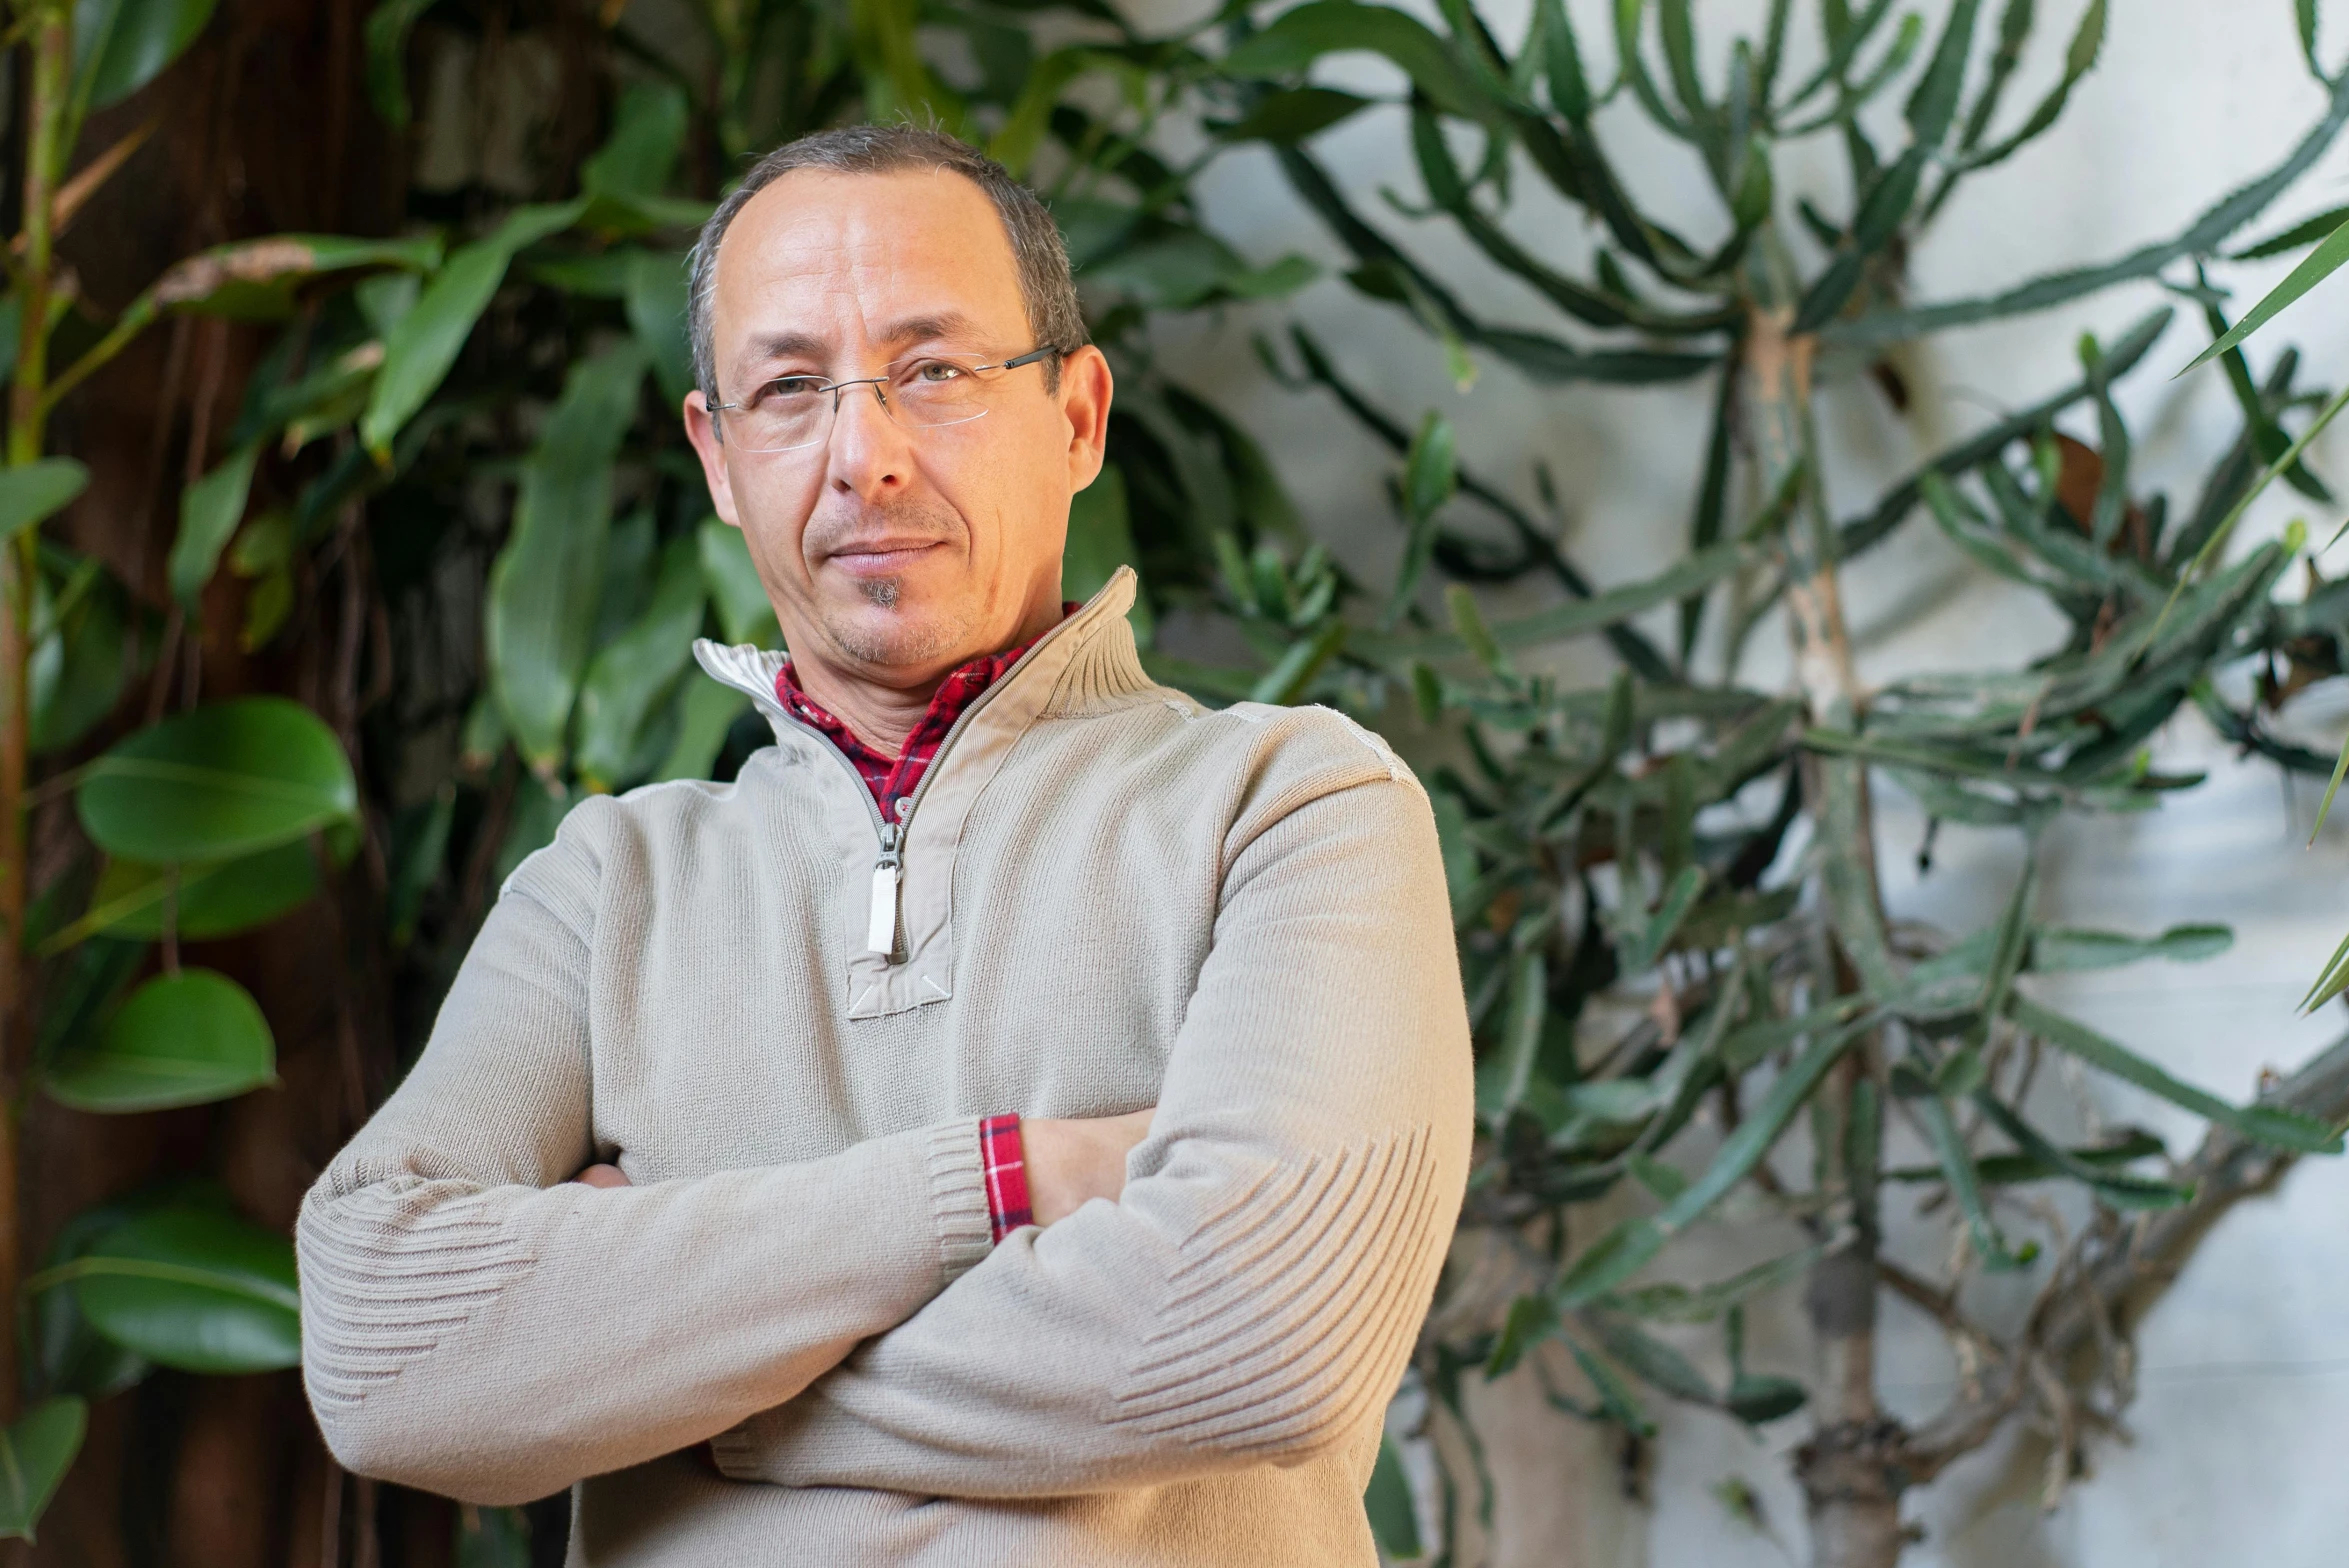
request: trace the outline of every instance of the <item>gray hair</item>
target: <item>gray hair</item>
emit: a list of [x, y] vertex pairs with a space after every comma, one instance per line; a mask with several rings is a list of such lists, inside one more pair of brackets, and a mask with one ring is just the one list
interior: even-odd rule
[[754, 164], [708, 218], [689, 257], [688, 326], [695, 378], [708, 401], [717, 402], [711, 305], [719, 247], [733, 219], [760, 190], [793, 169], [818, 168], [848, 174], [887, 174], [906, 170], [943, 169], [967, 177], [989, 197], [1001, 219], [1013, 253], [1033, 345], [1056, 350], [1044, 364], [1047, 388], [1057, 391], [1061, 356], [1089, 341], [1061, 234], [1042, 201], [1000, 164], [942, 130], [899, 124], [847, 126], [809, 134], [771, 151]]

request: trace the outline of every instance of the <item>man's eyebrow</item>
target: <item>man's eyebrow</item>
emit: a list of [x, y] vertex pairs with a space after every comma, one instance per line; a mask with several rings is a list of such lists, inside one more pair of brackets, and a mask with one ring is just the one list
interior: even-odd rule
[[948, 338], [971, 338], [981, 335], [975, 323], [961, 312], [945, 311], [903, 318], [888, 325], [874, 335], [878, 342], [891, 345]]
[[799, 332], [784, 332], [768, 335], [754, 335], [747, 346], [750, 357], [762, 361], [796, 356], [821, 357], [828, 352], [828, 345], [822, 340], [810, 334]]
[[[875, 333], [876, 342], [890, 346], [946, 339], [973, 338], [982, 335], [972, 319], [960, 312], [948, 310], [902, 318]], [[783, 331], [770, 334], [754, 334], [746, 346], [746, 357], [757, 364], [795, 357], [823, 360], [831, 353], [832, 345], [820, 337], [801, 331]]]

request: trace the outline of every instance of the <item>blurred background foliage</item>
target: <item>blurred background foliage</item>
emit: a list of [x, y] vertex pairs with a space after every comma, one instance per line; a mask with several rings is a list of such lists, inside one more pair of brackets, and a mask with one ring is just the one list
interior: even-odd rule
[[[2349, 1122], [2349, 1053], [2225, 1098], [2034, 1002], [2018, 976], [2219, 951], [2224, 928], [2102, 933], [2040, 923], [2027, 870], [2003, 919], [1981, 932], [1929, 932], [1882, 906], [1869, 791], [1888, 781], [1940, 819], [2041, 837], [2069, 811], [2141, 811], [2198, 781], [2154, 769], [2148, 743], [2185, 706], [2287, 769], [2327, 775], [2333, 760], [2274, 737], [2275, 711], [2344, 670], [2349, 601], [2293, 538], [2226, 553], [2233, 520], [2271, 482], [2333, 504], [2302, 452], [2342, 398], [2305, 381], [2296, 352], [2218, 351], [2243, 427], [2192, 495], [2146, 493], [2112, 389], [2167, 331], [2230, 332], [2225, 263], [2317, 245], [2333, 224], [2249, 233], [2349, 119], [2349, 78], [2323, 69], [2312, 3], [2294, 7], [2330, 110], [2279, 168], [2109, 263], [1949, 301], [1911, 300], [1902, 263], [1959, 182], [1985, 176], [2054, 124], [2101, 49], [2107, 7], [1954, 0], [1927, 19], [1884, 0], [1774, 3], [1753, 38], [1701, 37], [1690, 0], [1617, 0], [1600, 35], [1541, 0], [1511, 39], [1463, 0], [1420, 15], [1342, 0], [1204, 14], [1190, 30], [1146, 33], [1100, 0], [15, 0], [8, 42], [9, 466], [0, 476], [0, 796], [8, 1134], [0, 1284], [16, 1302], [0, 1525], [68, 1561], [559, 1562], [565, 1510], [467, 1511], [336, 1472], [301, 1407], [289, 1220], [306, 1181], [397, 1079], [503, 877], [584, 793], [732, 771], [767, 732], [742, 699], [692, 674], [691, 639], [776, 640], [740, 538], [714, 521], [682, 432], [684, 246], [746, 160], [803, 131], [864, 116], [933, 118], [993, 152], [1051, 200], [1119, 385], [1108, 469], [1071, 516], [1069, 594], [1136, 564], [1146, 659], [1209, 703], [1326, 701], [1409, 738], [1441, 823], [1479, 1056], [1480, 1158], [1456, 1263], [1424, 1335], [1367, 1502], [1391, 1557], [1474, 1561], [1491, 1496], [1463, 1380], [1528, 1364], [1560, 1405], [1644, 1442], [1658, 1397], [1814, 1428], [1797, 1459], [1820, 1563], [1893, 1563], [1901, 1495], [2017, 1418], [2055, 1428], [2054, 1497], [2128, 1397], [2128, 1316], [2210, 1222]], [[1288, 296], [1317, 275], [1299, 256], [1244, 257], [1200, 220], [1196, 178], [1234, 147], [1264, 147], [1348, 258], [1343, 282], [1422, 328], [1457, 380], [1713, 382], [1711, 428], [1692, 432], [1686, 553], [1657, 577], [1602, 588], [1573, 563], [1557, 509], [1462, 464], [1451, 424], [1355, 384], [1304, 330], [1259, 344], [1266, 371], [1391, 449], [1400, 571], [1365, 583], [1313, 538], [1250, 434], [1155, 362], [1153, 320]], [[1811, 413], [1821, 388], [1857, 387], [1905, 408], [1906, 344], [2153, 278], [2178, 299], [1855, 513], [1829, 511]], [[1931, 527], [2070, 628], [2037, 658], [1868, 689], [1852, 673], [1836, 569], [1907, 527]], [[1940, 1419], [1910, 1432], [1879, 1410], [1865, 1349], [1881, 1291], [1930, 1310], [1979, 1374]], [[2130, 1129], [2072, 1144], [2040, 1067], [2060, 1055], [2171, 1100], [2212, 1123], [2192, 1151]], [[1657, 222], [1593, 122], [1620, 99], [1703, 161], [1718, 199], [1706, 233]], [[1828, 1375], [1805, 1381], [1745, 1364], [1745, 1305], [1806, 1282]], [[1442, 226], [1552, 306], [1551, 319], [1503, 323], [1396, 235]], [[1699, 1221], [1777, 1227], [1798, 1244], [1730, 1280], [1676, 1282], [1667, 1244]], [[1374, 105], [1397, 107], [1396, 185], [1351, 192], [1314, 155], [1314, 137]], [[1603, 241], [1584, 275], [1512, 238], [1511, 210], [1535, 190], [1583, 211]], [[1878, 1248], [1894, 1206], [1949, 1228], [1948, 1268], [1920, 1274]], [[1841, 194], [1781, 189], [1781, 149], [1821, 138], [1842, 152]], [[1320, 84], [1317, 60], [1367, 51], [1399, 70], [1392, 100]], [[1758, 629], [1793, 636], [1797, 685], [1762, 691], [1739, 674]], [[1603, 638], [1619, 671], [1588, 690], [1539, 672], [1573, 638]], [[2030, 1311], [1990, 1323], [1968, 1295], [1986, 1273], [2029, 1277]], [[1545, 582], [1550, 608], [1488, 620], [1480, 593]], [[2056, 86], [2029, 103], [2009, 92], [2027, 50], [2059, 56]]]

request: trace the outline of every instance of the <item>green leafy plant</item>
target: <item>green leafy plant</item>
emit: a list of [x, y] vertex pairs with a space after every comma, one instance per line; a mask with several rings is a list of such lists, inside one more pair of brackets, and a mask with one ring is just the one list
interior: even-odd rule
[[[82, 300], [55, 239], [148, 135], [78, 152], [89, 114], [140, 92], [206, 33], [212, 0], [22, 0], [11, 8], [27, 92], [23, 232], [8, 269], [15, 351], [0, 525], [8, 566], [0, 628], [2, 922], [7, 1170], [17, 1169], [16, 1128], [48, 1107], [119, 1117], [228, 1102], [288, 1080], [240, 938], [292, 917], [326, 921], [348, 1061], [316, 1114], [347, 1131], [388, 1077], [359, 1063], [351, 988], [392, 997], [399, 1053], [413, 1050], [495, 887], [585, 793], [730, 770], [764, 728], [740, 696], [689, 674], [696, 635], [775, 644], [779, 634], [739, 535], [715, 521], [676, 416], [689, 381], [683, 250], [746, 159], [806, 130], [865, 114], [934, 116], [1041, 181], [1065, 225], [1121, 381], [1114, 464], [1073, 520], [1068, 591], [1088, 594], [1128, 560], [1145, 568], [1157, 607], [1207, 596], [1216, 540], [1296, 532], [1264, 457], [1235, 425], [1155, 371], [1138, 329], [1151, 311], [1273, 297], [1312, 276], [1295, 257], [1254, 266], [1198, 223], [1185, 168], [1148, 150], [1157, 123], [1212, 66], [1185, 38], [1147, 38], [1091, 0], [1008, 13], [973, 5], [913, 8], [769, 1], [683, 6], [684, 33], [659, 33], [615, 4], [565, 6], [519, 30], [455, 0], [382, 0], [364, 26], [366, 96], [379, 118], [457, 174], [412, 182], [394, 235], [274, 234], [210, 247], [171, 266], [112, 313]], [[169, 1373], [265, 1372], [299, 1362], [299, 1309], [288, 1242], [212, 1186], [172, 1180], [112, 1196], [69, 1217], [33, 1259], [14, 1198], [0, 1202], [0, 1293], [18, 1305], [22, 1358], [0, 1366], [0, 1535], [31, 1536], [85, 1436], [85, 1406]], [[225, 419], [196, 421], [161, 575], [142, 583], [62, 543], [89, 469], [49, 449], [50, 416], [148, 334], [196, 320], [254, 350]], [[523, 176], [487, 172], [474, 136], [487, 104], [514, 101], [502, 64], [538, 50], [588, 62], [540, 102]], [[466, 1562], [522, 1563], [534, 1548], [522, 1516], [488, 1510], [457, 1522]], [[326, 1515], [362, 1541], [393, 1504], [329, 1471]], [[274, 661], [298, 700], [245, 685]], [[545, 128], [569, 113], [599, 128], [567, 143]], [[182, 963], [182, 944], [222, 942], [218, 963]], [[89, 1136], [127, 1147], [141, 1124]]]
[[[1439, 23], [1351, 0], [1312, 0], [1257, 24], [1235, 19], [1215, 83], [1219, 135], [1270, 147], [1293, 191], [1352, 258], [1347, 283], [1424, 329], [1464, 388], [1487, 362], [1535, 384], [1715, 382], [1685, 556], [1649, 580], [1601, 590], [1560, 549], [1560, 525], [1457, 462], [1434, 414], [1416, 435], [1301, 328], [1263, 352], [1277, 375], [1332, 404], [1396, 454], [1403, 562], [1391, 590], [1327, 598], [1300, 624], [1228, 563], [1226, 607], [1264, 632], [1262, 668], [1195, 682], [1239, 696], [1299, 667], [1282, 694], [1380, 712], [1406, 692], [1439, 737], [1428, 755], [1479, 1052], [1480, 1146], [1454, 1276], [1414, 1364], [1444, 1467], [1441, 1561], [1458, 1561], [1491, 1493], [1461, 1395], [1466, 1376], [1529, 1366], [1559, 1405], [1644, 1438], [1659, 1395], [1763, 1425], [1808, 1407], [1814, 1430], [1794, 1458], [1818, 1563], [1891, 1565], [1904, 1550], [1900, 1500], [2024, 1412], [2056, 1432], [2047, 1485], [2060, 1496], [2093, 1426], [2129, 1397], [2124, 1322], [2105, 1306], [2141, 1298], [2210, 1221], [2301, 1154], [2338, 1154], [2349, 1113], [2349, 1043], [2239, 1104], [2184, 1081], [2033, 996], [2029, 975], [2219, 951], [2224, 931], [2066, 932], [2037, 919], [2029, 863], [2001, 920], [1969, 935], [1927, 932], [1885, 907], [1870, 797], [1888, 782], [1940, 822], [2013, 830], [2031, 852], [2065, 813], [2148, 810], [2199, 779], [2159, 772], [2148, 743], [2183, 708], [2293, 771], [2325, 773], [2328, 760], [2272, 736], [2267, 714], [2341, 665], [2330, 584], [2286, 604], [2273, 591], [2309, 543], [2302, 530], [2230, 557], [2221, 548], [2253, 497], [2277, 479], [2322, 502], [2331, 492], [2300, 459], [2343, 399], [2301, 386], [2292, 351], [2256, 375], [2204, 270], [2331, 145], [2349, 114], [2349, 80], [2315, 66], [2330, 107], [2280, 164], [2171, 234], [2113, 259], [1970, 298], [1914, 300], [1901, 263], [1961, 183], [1983, 176], [2052, 127], [2104, 42], [2103, 0], [2076, 9], [2056, 80], [2033, 105], [2008, 101], [2041, 17], [2029, 0], [1951, 5], [1935, 29], [1887, 4], [1771, 5], [1759, 34], [1704, 48], [1688, 0], [1620, 0], [1608, 49], [1547, 0], [1508, 42], [1468, 3], [1442, 5]], [[1821, 396], [1904, 394], [1899, 346], [1951, 328], [2041, 312], [2140, 279], [2165, 282], [2198, 308], [2244, 420], [2241, 436], [2184, 503], [2141, 492], [2115, 387], [2174, 323], [2162, 309], [2112, 341], [2080, 340], [2078, 378], [1932, 457], [1854, 516], [1830, 512], [1814, 429]], [[2067, 634], [2019, 668], [1931, 671], [1870, 690], [1856, 675], [1837, 582], [1843, 565], [1921, 522], [1997, 578], [2055, 608]], [[1556, 310], [1555, 324], [1501, 323], [1330, 174], [1311, 139], [1379, 100], [1318, 85], [1314, 62], [1354, 52], [1396, 67], [1418, 193], [1382, 192], [1394, 215], [1449, 231]], [[2056, 1055], [2186, 1109], [2211, 1124], [2199, 1149], [2175, 1153], [2135, 1130], [2080, 1148], [2043, 1129], [2031, 1088]], [[1912, 1429], [1883, 1412], [1871, 1368], [1878, 1299], [1888, 1291], [1931, 1313], [1975, 1373], [1942, 1415]], [[1598, 109], [1620, 100], [1698, 159], [1717, 207], [1701, 235], [1662, 224], [1601, 135]], [[1675, 1243], [1731, 1200], [1800, 1239], [1784, 1256], [1724, 1281], [1675, 1282]], [[1828, 1375], [1810, 1386], [1747, 1368], [1746, 1304], [1802, 1280]], [[1588, 272], [1572, 272], [1515, 235], [1509, 217], [1528, 184], [1584, 213], [1599, 238]], [[1956, 1232], [1956, 1263], [1940, 1278], [1911, 1272], [1879, 1248], [1889, 1217], [1925, 1198]], [[1850, 192], [1840, 207], [1785, 186], [1783, 149], [1822, 136], [1841, 148]], [[1775, 611], [1793, 643], [1794, 691], [1754, 690], [1739, 675], [1754, 630]], [[1576, 690], [1524, 653], [1603, 636], [1621, 668], [1606, 686]], [[1995, 1333], [1968, 1307], [1978, 1277], [2023, 1275], [2037, 1294], [2019, 1332]], [[1555, 608], [1492, 621], [1473, 589], [1534, 578], [1557, 585]], [[2066, 1229], [2026, 1188], [2063, 1187], [2088, 1219]], [[2231, 671], [2289, 669], [2239, 708]], [[1792, 70], [1796, 25], [1815, 30], [1817, 66]], [[1692, 1325], [1712, 1325], [1714, 1348], [1692, 1360]]]

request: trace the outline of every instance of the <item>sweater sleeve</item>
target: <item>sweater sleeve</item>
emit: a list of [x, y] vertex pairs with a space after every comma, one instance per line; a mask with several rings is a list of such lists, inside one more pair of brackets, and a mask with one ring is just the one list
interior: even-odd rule
[[1094, 1202], [1046, 1230], [1023, 1229], [908, 1321], [870, 1343], [799, 1397], [715, 1439], [719, 1467], [732, 1477], [792, 1485], [848, 1485], [970, 1498], [1058, 1495], [1159, 1484], [1262, 1463], [1297, 1463], [1361, 1435], [1390, 1399], [1435, 1284], [1465, 1181], [1473, 1114], [1468, 1030], [1436, 837], [1425, 798], [1400, 770], [1287, 809], [1230, 856], [1212, 942], [1172, 1054], [1149, 1139], [1133, 1153], [1122, 1199]]
[[418, 1064], [306, 1197], [296, 1226], [306, 1388], [329, 1448], [348, 1469], [481, 1504], [515, 1503], [688, 1446], [797, 1393], [861, 1341], [902, 1321], [986, 1251], [988, 1236], [975, 1117], [874, 1140], [821, 1159], [602, 1191], [566, 1181], [597, 1155], [589, 1125], [589, 942], [595, 860], [576, 811], [553, 847], [515, 876], [468, 954]]

